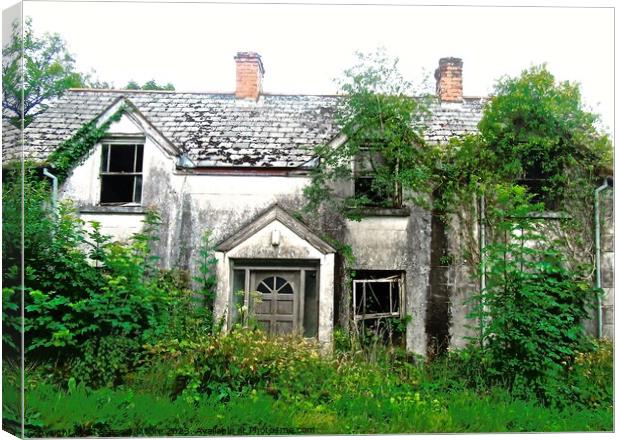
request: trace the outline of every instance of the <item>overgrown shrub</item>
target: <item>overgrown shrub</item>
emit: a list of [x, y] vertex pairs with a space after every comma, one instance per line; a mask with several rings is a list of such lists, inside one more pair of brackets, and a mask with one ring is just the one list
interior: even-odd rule
[[570, 366], [566, 385], [567, 393], [558, 397], [566, 405], [613, 408], [614, 385], [613, 370], [613, 346], [611, 341], [607, 340], [593, 341], [591, 348], [587, 351], [577, 353], [573, 364]]
[[[38, 176], [35, 168], [28, 166], [24, 181], [24, 259], [25, 347], [29, 360], [47, 363], [65, 380], [64, 374], [73, 374], [92, 386], [118, 384], [123, 376], [139, 358], [144, 343], [156, 341], [173, 333], [187, 335], [190, 330], [184, 326], [191, 323], [190, 329], [212, 328], [211, 320], [204, 316], [195, 305], [187, 282], [161, 273], [151, 249], [158, 236], [159, 216], [153, 211], [147, 212], [141, 232], [134, 234], [128, 243], [115, 242], [101, 232], [101, 225], [94, 221], [87, 224], [79, 218], [70, 202], [61, 202], [57, 213], [51, 212], [49, 185]], [[20, 211], [21, 198], [15, 195], [21, 192], [21, 180], [17, 169], [7, 176], [3, 189], [3, 238], [3, 320], [5, 357], [16, 357], [20, 330], [19, 311], [22, 289], [20, 271], [20, 238], [21, 218], [13, 213]], [[200, 327], [199, 321], [208, 321], [208, 325]]]
[[139, 340], [119, 335], [111, 335], [109, 336], [97, 336], [87, 339], [80, 347], [82, 351], [81, 355], [73, 360], [70, 371], [73, 378], [79, 379], [81, 383], [95, 388], [104, 387], [113, 387], [121, 384], [126, 374], [133, 369], [140, 357], [141, 347]]
[[498, 227], [504, 238], [488, 245], [484, 250], [487, 287], [477, 298], [478, 307], [474, 317], [482, 323], [482, 335], [481, 362], [487, 367], [486, 375], [493, 383], [501, 383], [520, 395], [532, 392], [546, 403], [556, 402], [558, 397], [567, 392], [567, 375], [579, 352], [587, 349], [582, 322], [588, 315], [588, 310], [597, 294], [583, 274], [567, 269], [564, 257], [550, 237], [541, 234], [531, 214], [536, 207], [529, 203], [529, 197], [521, 187], [506, 187], [497, 186], [498, 203], [492, 214], [497, 218]]
[[[299, 337], [287, 337], [271, 338], [262, 331], [239, 328], [224, 335], [207, 336], [191, 341], [186, 339], [167, 341], [150, 346], [150, 353], [154, 358], [172, 363], [176, 384], [173, 394], [189, 401], [199, 401], [206, 396], [214, 396], [220, 400], [228, 400], [231, 396], [247, 394], [253, 389], [261, 388], [275, 395], [279, 394], [284, 388], [280, 389], [279, 384], [288, 384], [294, 380], [301, 390], [314, 382], [326, 380], [321, 375], [326, 371], [328, 361], [320, 357], [317, 344]], [[311, 376], [301, 377], [296, 374], [302, 370]]]

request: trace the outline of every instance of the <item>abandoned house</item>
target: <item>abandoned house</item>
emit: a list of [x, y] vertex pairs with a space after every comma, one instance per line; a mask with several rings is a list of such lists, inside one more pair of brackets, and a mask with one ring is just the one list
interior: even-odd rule
[[[339, 96], [264, 94], [261, 85], [265, 70], [259, 54], [244, 51], [236, 56], [236, 92], [222, 94], [116, 90], [69, 90], [25, 129], [23, 157], [43, 162], [54, 149], [88, 121], [104, 122], [123, 107], [126, 111], [108, 130], [108, 135], [75, 167], [58, 191], [60, 199], [73, 199], [84, 221], [98, 220], [104, 232], [122, 241], [141, 229], [146, 208], [155, 208], [161, 215], [162, 223], [156, 249], [163, 267], [182, 267], [193, 271], [204, 230], [210, 230], [216, 247], [217, 294], [214, 311], [230, 327], [236, 318], [237, 303], [250, 304], [250, 292], [260, 292], [263, 300], [253, 311], [260, 324], [273, 333], [301, 333], [330, 345], [334, 327], [351, 313], [354, 320], [410, 316], [405, 335], [406, 348], [424, 355], [430, 345], [438, 341], [461, 347], [468, 336], [466, 296], [477, 288], [464, 267], [443, 265], [442, 250], [451, 240], [433, 214], [401, 199], [393, 208], [367, 208], [360, 222], [319, 214], [311, 223], [302, 222], [296, 213], [305, 205], [303, 189], [309, 182], [309, 171], [316, 165], [312, 147], [330, 143], [335, 149], [344, 141], [332, 119]], [[437, 92], [426, 134], [426, 142], [439, 143], [476, 130], [487, 98], [463, 96], [461, 59], [443, 57], [436, 72]], [[604, 335], [613, 335], [613, 235], [603, 234], [603, 286], [608, 293], [603, 312]], [[341, 299], [345, 279], [342, 258], [326, 237], [337, 239], [351, 246], [356, 265], [350, 305]], [[4, 162], [22, 157], [18, 131], [4, 122]], [[357, 180], [338, 189], [345, 195], [369, 187], [362, 172]]]

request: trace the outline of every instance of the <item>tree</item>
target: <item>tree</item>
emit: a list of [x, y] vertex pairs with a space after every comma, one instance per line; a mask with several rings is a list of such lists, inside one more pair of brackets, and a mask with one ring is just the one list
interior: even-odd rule
[[176, 89], [172, 83], [168, 83], [164, 85], [159, 85], [153, 80], [148, 81], [141, 86], [135, 81], [131, 80], [125, 87], [125, 89], [130, 90], [156, 90], [173, 91]]
[[11, 40], [3, 49], [3, 110], [8, 111], [9, 120], [14, 126], [19, 127], [23, 118], [24, 126], [29, 125], [35, 117], [47, 109], [46, 101], [50, 99], [61, 95], [66, 89], [74, 87], [83, 87], [85, 83], [85, 77], [75, 70], [75, 61], [72, 55], [67, 50], [65, 41], [57, 33], [51, 34], [47, 33], [40, 37], [34, 34], [32, 27], [32, 20], [28, 18], [24, 22], [23, 37], [20, 33], [20, 27], [16, 21], [13, 25], [13, 32]]
[[[558, 82], [544, 65], [525, 70], [518, 77], [503, 77], [496, 85], [494, 95], [486, 106], [476, 134], [453, 140], [442, 148], [438, 157], [434, 162], [434, 178], [436, 193], [435, 206], [459, 218], [461, 243], [467, 243], [468, 261], [479, 262], [478, 245], [476, 233], [477, 211], [470, 209], [482, 195], [490, 210], [496, 201], [495, 184], [522, 185], [534, 201], [543, 203], [546, 209], [570, 214], [561, 221], [546, 222], [545, 227], [551, 235], [562, 240], [568, 263], [573, 269], [584, 264], [593, 266], [593, 241], [591, 235], [593, 214], [592, 193], [604, 176], [612, 173], [612, 149], [609, 137], [597, 129], [597, 116], [586, 109], [582, 102], [579, 85], [568, 82]], [[495, 226], [487, 215], [488, 241], [494, 241]], [[587, 277], [587, 273], [582, 266], [580, 270]]]
[[[362, 207], [370, 205], [390, 207], [399, 202], [400, 188], [416, 193], [427, 191], [431, 176], [427, 153], [421, 148], [424, 144], [421, 122], [428, 113], [427, 100], [421, 97], [414, 98], [415, 91], [411, 83], [405, 80], [398, 68], [398, 60], [388, 57], [383, 48], [371, 54], [357, 53], [358, 64], [345, 71], [339, 86], [344, 96], [340, 106], [336, 109], [335, 120], [346, 139], [345, 143], [336, 149], [324, 144], [315, 149], [320, 160], [318, 166], [313, 170], [311, 184], [304, 190], [309, 202], [307, 208], [312, 212], [323, 202], [338, 204], [337, 208], [351, 218], [357, 218]], [[356, 181], [356, 193], [342, 200], [333, 193], [333, 184], [339, 181]], [[354, 160], [357, 167], [350, 166]]]
[[609, 138], [595, 129], [598, 116], [584, 109], [578, 84], [567, 82], [557, 82], [552, 74], [543, 65], [530, 68], [516, 78], [504, 77], [495, 86], [495, 97], [491, 99], [479, 124], [481, 140], [489, 151], [495, 155], [494, 165], [499, 176], [505, 179], [522, 181], [542, 201], [548, 205], [561, 200], [568, 186], [578, 178], [580, 185], [586, 183], [582, 180], [600, 174], [602, 170], [611, 168], [611, 148]]

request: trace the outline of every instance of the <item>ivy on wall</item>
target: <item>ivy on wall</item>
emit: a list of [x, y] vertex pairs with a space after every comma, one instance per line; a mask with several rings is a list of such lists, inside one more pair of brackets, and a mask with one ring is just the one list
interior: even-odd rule
[[47, 161], [54, 169], [56, 175], [62, 183], [74, 167], [83, 162], [87, 155], [100, 140], [107, 135], [107, 131], [112, 123], [119, 121], [126, 110], [126, 106], [122, 106], [102, 124], [98, 127], [95, 119], [81, 126], [73, 136], [60, 144], [57, 149], [50, 154]]

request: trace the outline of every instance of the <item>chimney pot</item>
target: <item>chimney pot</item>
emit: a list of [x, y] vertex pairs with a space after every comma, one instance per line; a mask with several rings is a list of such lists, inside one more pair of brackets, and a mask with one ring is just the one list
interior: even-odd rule
[[238, 52], [235, 57], [236, 65], [236, 91], [235, 96], [239, 99], [250, 99], [257, 100], [262, 90], [262, 79], [265, 72], [260, 55], [255, 52]]
[[442, 102], [463, 102], [462, 69], [463, 63], [461, 58], [446, 57], [439, 60], [439, 67], [435, 70], [436, 88], [437, 95]]

